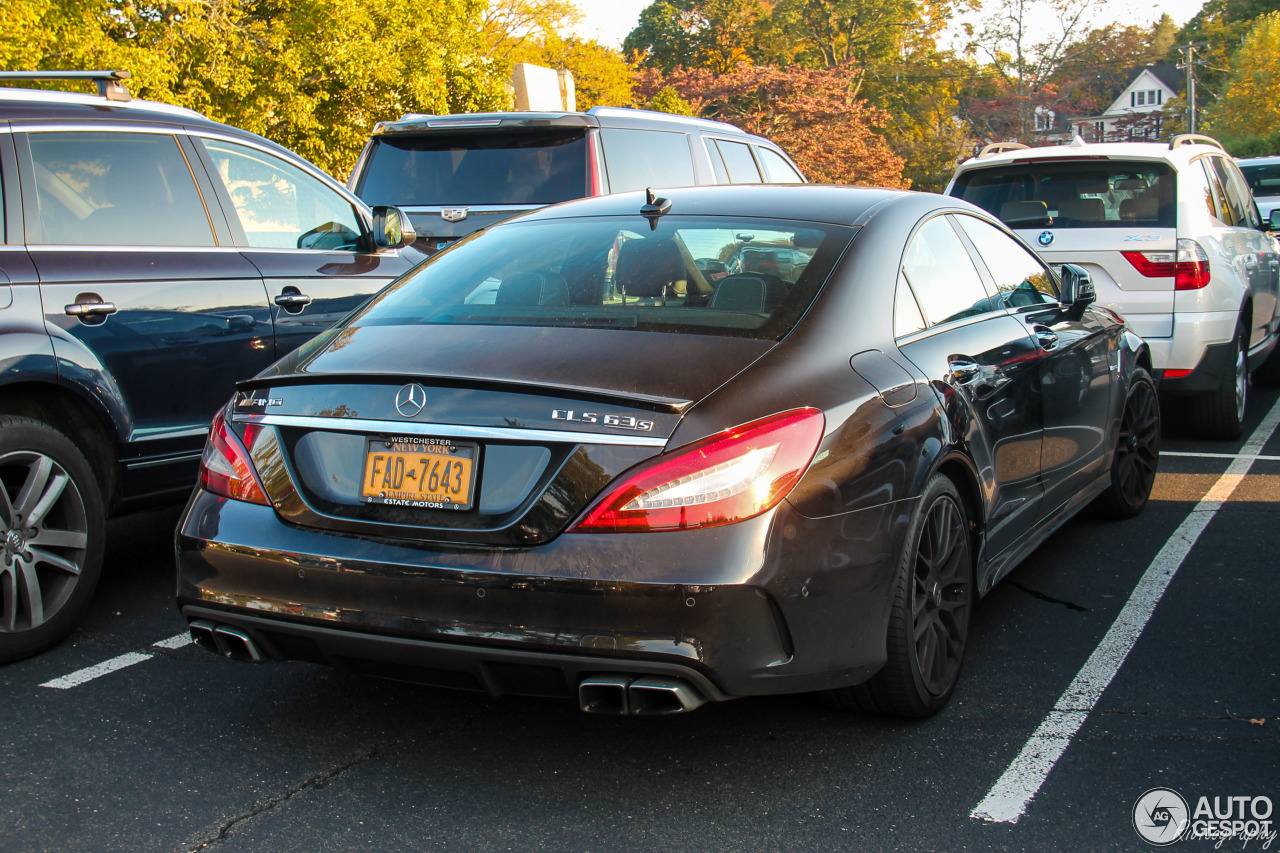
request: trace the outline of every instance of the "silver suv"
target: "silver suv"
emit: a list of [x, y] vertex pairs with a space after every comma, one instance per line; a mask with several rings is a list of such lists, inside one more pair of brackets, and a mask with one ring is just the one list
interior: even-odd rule
[[1202, 438], [1234, 439], [1242, 434], [1250, 373], [1262, 384], [1280, 384], [1280, 356], [1273, 355], [1280, 329], [1280, 259], [1239, 168], [1214, 139], [1198, 135], [1180, 135], [1164, 143], [1085, 143], [1078, 138], [1068, 145], [1032, 149], [1016, 143], [996, 143], [960, 166], [946, 192], [984, 207], [1014, 229], [1051, 264], [1076, 263], [1090, 272], [1101, 304], [1120, 313], [1150, 345], [1163, 396], [1179, 401], [1167, 409], [1168, 421], [1184, 421]]

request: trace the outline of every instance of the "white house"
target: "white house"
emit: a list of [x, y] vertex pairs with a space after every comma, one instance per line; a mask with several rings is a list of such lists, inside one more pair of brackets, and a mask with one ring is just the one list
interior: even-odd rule
[[1184, 77], [1173, 64], [1162, 63], [1136, 69], [1130, 81], [1116, 99], [1101, 115], [1077, 117], [1070, 119], [1074, 130], [1087, 141], [1118, 141], [1156, 139], [1161, 136], [1164, 104], [1179, 94]]

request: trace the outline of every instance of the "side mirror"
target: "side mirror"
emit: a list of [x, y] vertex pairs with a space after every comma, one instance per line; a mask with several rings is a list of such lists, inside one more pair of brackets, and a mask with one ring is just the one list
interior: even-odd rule
[[1280, 207], [1270, 210], [1268, 221], [1268, 230], [1272, 232], [1280, 232]]
[[1061, 286], [1059, 302], [1062, 307], [1075, 313], [1079, 313], [1096, 300], [1096, 291], [1089, 273], [1080, 265], [1067, 263], [1063, 265], [1061, 273]]
[[379, 205], [372, 208], [373, 217], [372, 230], [374, 244], [379, 249], [397, 249], [412, 243], [416, 237], [416, 233], [408, 216], [397, 207]]

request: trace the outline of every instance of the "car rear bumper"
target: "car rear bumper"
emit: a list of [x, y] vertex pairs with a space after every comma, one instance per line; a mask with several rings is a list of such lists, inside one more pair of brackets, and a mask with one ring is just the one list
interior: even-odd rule
[[[184, 616], [243, 631], [267, 659], [312, 661], [355, 672], [494, 693], [573, 696], [584, 676], [604, 674], [673, 676], [694, 685], [709, 701], [743, 695], [802, 692], [859, 683], [882, 667], [892, 567], [912, 501], [818, 521], [800, 518], [785, 505], [757, 519], [707, 530], [646, 534], [571, 534], [536, 548], [500, 551], [435, 550], [410, 543], [380, 542], [283, 525], [270, 507], [225, 500], [197, 489], [177, 533], [178, 603]], [[835, 529], [848, 534], [860, 550], [840, 560], [816, 547]]]
[[1231, 346], [1239, 318], [1237, 313], [1228, 311], [1195, 313], [1181, 312], [1174, 315], [1173, 335], [1166, 338], [1145, 337], [1151, 352], [1154, 366], [1157, 371], [1174, 370], [1192, 370], [1193, 374], [1199, 372], [1206, 359], [1206, 354], [1214, 345]]

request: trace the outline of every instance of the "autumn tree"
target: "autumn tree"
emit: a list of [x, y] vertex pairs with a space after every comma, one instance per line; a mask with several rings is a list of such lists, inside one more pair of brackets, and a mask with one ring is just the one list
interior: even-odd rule
[[1280, 78], [1276, 77], [1280, 64], [1280, 11], [1257, 17], [1235, 56], [1222, 96], [1206, 113], [1206, 127], [1210, 132], [1239, 139], [1262, 136], [1280, 131]]
[[902, 176], [904, 161], [891, 150], [877, 129], [889, 120], [888, 115], [853, 96], [854, 80], [848, 69], [779, 68], [772, 66], [743, 66], [728, 74], [716, 74], [706, 69], [680, 69], [668, 75], [645, 69], [637, 75], [636, 93], [642, 98], [650, 98], [665, 86], [672, 87], [704, 117], [730, 122], [750, 132], [766, 136], [784, 148], [811, 181], [900, 187], [906, 184]]
[[642, 10], [637, 27], [624, 39], [623, 52], [634, 56], [642, 66], [668, 72], [680, 67], [706, 69], [719, 73], [728, 73], [751, 61], [750, 52], [758, 25], [767, 12], [766, 5], [760, 0], [659, 0]]
[[1232, 57], [1257, 18], [1280, 8], [1275, 0], [1207, 0], [1196, 15], [1191, 18], [1178, 34], [1176, 44], [1206, 42], [1206, 46], [1198, 50], [1196, 75], [1201, 92], [1208, 95], [1210, 100], [1223, 89], [1231, 70]]

